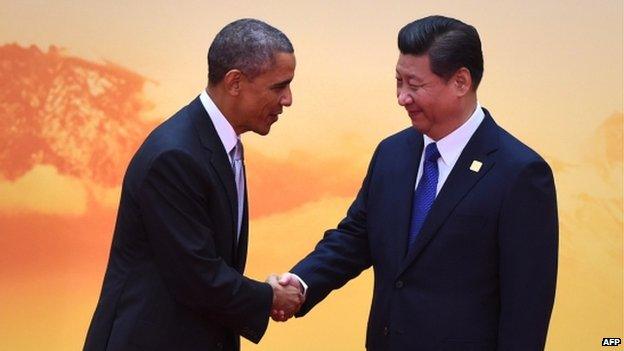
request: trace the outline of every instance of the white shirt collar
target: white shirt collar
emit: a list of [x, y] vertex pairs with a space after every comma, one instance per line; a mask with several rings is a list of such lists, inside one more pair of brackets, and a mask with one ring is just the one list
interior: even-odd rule
[[231, 157], [231, 152], [235, 147], [239, 138], [236, 134], [233, 128], [223, 114], [209, 96], [205, 90], [203, 90], [200, 95], [201, 102], [212, 121], [212, 122], [223, 145], [227, 154]]
[[[484, 113], [479, 103], [477, 101], [476, 109], [466, 122], [449, 134], [436, 142], [442, 161], [448, 166], [453, 166], [456, 162], [464, 148], [485, 117]], [[424, 147], [435, 141], [426, 135], [423, 135], [424, 139]]]

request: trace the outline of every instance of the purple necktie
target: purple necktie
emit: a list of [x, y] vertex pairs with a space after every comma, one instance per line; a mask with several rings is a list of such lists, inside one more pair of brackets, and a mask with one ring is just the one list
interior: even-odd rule
[[430, 143], [425, 150], [423, 166], [423, 172], [415, 191], [413, 201], [410, 228], [408, 238], [408, 252], [411, 250], [436, 197], [438, 178], [439, 173], [438, 170], [437, 159], [441, 156], [435, 143]]

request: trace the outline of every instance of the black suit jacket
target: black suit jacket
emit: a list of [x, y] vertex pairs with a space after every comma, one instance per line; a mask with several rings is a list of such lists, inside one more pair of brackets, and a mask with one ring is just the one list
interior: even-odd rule
[[[541, 157], [498, 126], [487, 112], [485, 118], [464, 149], [437, 197], [411, 251], [407, 254], [407, 240], [416, 175], [423, 147], [423, 137], [411, 127], [381, 142], [374, 154], [361, 190], [337, 229], [327, 231], [313, 252], [292, 269], [309, 285], [307, 300], [300, 313], [305, 314], [332, 290], [338, 288], [370, 266], [374, 268], [374, 290], [368, 325], [366, 345], [369, 350], [456, 351], [514, 350], [525, 351], [543, 350], [554, 298], [557, 266], [558, 228], [555, 190], [551, 169]], [[478, 173], [469, 169], [474, 159], [483, 163]]]
[[247, 247], [248, 219], [245, 205], [240, 241], [236, 242], [237, 202], [234, 176], [228, 157], [215, 129], [200, 100], [197, 98], [151, 133], [132, 159], [124, 179], [117, 221], [108, 265], [100, 298], [86, 338], [84, 350], [239, 350], [239, 334], [257, 343], [266, 330], [272, 299], [271, 286], [243, 277]]

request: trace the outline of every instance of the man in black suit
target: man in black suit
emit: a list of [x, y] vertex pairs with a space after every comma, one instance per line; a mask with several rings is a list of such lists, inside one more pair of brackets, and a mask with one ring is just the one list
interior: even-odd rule
[[274, 277], [264, 283], [243, 276], [247, 250], [248, 220], [242, 145], [239, 136], [248, 130], [265, 136], [284, 108], [292, 103], [290, 83], [294, 76], [295, 60], [292, 44], [281, 31], [259, 20], [243, 19], [229, 24], [217, 34], [208, 52], [208, 88], [199, 96], [152, 132], [132, 159], [124, 179], [117, 221], [108, 265], [100, 298], [86, 338], [84, 350], [240, 350], [239, 334], [257, 344], [266, 330], [271, 307], [295, 313], [303, 297], [297, 288], [280, 286]]
[[[376, 149], [359, 193], [337, 229], [329, 230], [311, 253], [280, 279], [280, 284], [297, 286], [306, 291], [306, 301], [298, 315], [304, 315], [331, 292], [371, 266], [374, 270], [374, 291], [368, 325], [366, 345], [368, 350], [457, 351], [513, 350], [524, 351], [543, 350], [554, 298], [557, 266], [558, 226], [555, 190], [551, 169], [539, 155], [497, 125], [488, 111], [479, 106], [476, 92], [483, 73], [483, 62], [480, 39], [475, 28], [455, 19], [432, 15], [406, 25], [398, 34], [399, 58], [396, 66], [397, 102], [406, 109], [413, 126], [382, 141]], [[278, 310], [271, 313], [275, 320], [286, 320], [290, 315]]]

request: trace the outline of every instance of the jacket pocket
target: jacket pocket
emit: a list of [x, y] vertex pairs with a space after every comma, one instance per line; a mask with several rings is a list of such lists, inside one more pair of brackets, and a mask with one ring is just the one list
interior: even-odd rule
[[129, 337], [129, 343], [138, 347], [142, 350], [161, 350], [165, 351], [174, 350], [189, 350], [204, 349], [209, 350], [222, 348], [224, 344], [224, 334], [215, 334], [216, 331], [204, 325], [181, 325], [181, 321], [171, 321], [164, 324], [157, 324], [147, 320], [139, 319], [136, 323]]
[[496, 351], [496, 340], [482, 340], [460, 339], [447, 339], [442, 342], [440, 346], [439, 351]]
[[450, 232], [471, 232], [481, 230], [485, 225], [487, 219], [483, 216], [477, 215], [456, 214], [450, 216], [445, 223], [443, 229]]
[[153, 350], [159, 350], [166, 346], [168, 340], [167, 334], [171, 331], [165, 328], [144, 320], [138, 320], [133, 329], [129, 337], [129, 343], [138, 346]]

